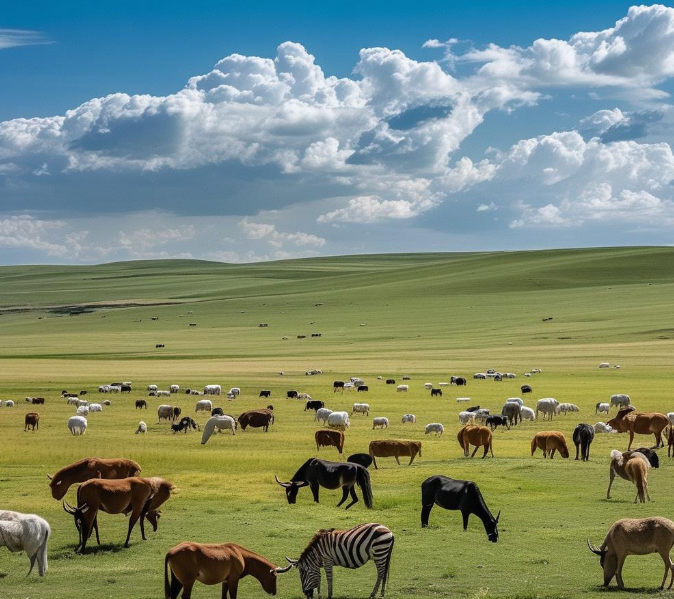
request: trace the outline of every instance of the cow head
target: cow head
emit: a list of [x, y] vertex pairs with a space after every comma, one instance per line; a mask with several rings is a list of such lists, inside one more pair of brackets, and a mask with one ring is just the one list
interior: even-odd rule
[[53, 498], [59, 500], [63, 498], [67, 494], [68, 486], [63, 484], [63, 482], [60, 478], [56, 479], [51, 475], [47, 474]]
[[490, 525], [488, 531], [487, 529], [488, 540], [494, 543], [498, 541], [499, 536], [498, 529], [498, 524], [500, 516], [500, 509], [496, 518], [491, 521]]
[[287, 499], [289, 504], [295, 504], [298, 492], [300, 488], [308, 485], [309, 483], [306, 481], [292, 481], [284, 483], [280, 481], [276, 475], [275, 476], [276, 483], [285, 488]]
[[89, 535], [84, 518], [84, 514], [89, 510], [88, 504], [84, 504], [75, 508], [71, 506], [65, 501], [63, 501], [63, 508], [66, 513], [71, 514], [74, 518], [76, 527], [79, 534], [79, 540], [77, 548], [79, 548]]
[[608, 586], [616, 572], [617, 568], [617, 562], [615, 554], [610, 555], [607, 547], [603, 546], [598, 549], [591, 544], [588, 537], [587, 542], [589, 550], [600, 557], [600, 565], [604, 571], [604, 586]]

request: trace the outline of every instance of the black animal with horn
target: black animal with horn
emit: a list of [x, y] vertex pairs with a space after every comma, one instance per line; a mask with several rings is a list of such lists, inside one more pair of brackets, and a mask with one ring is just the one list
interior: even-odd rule
[[463, 530], [467, 530], [469, 515], [474, 514], [481, 519], [490, 542], [497, 543], [499, 534], [497, 527], [500, 515], [500, 510], [495, 519], [487, 506], [476, 483], [469, 481], [452, 479], [441, 475], [436, 475], [430, 477], [423, 482], [421, 487], [422, 497], [422, 506], [421, 519], [422, 527], [427, 527], [432, 506], [437, 505], [448, 510], [460, 510], [463, 517]]
[[319, 503], [319, 488], [323, 487], [332, 490], [342, 488], [343, 496], [336, 507], [340, 507], [347, 499], [350, 493], [352, 501], [346, 506], [347, 510], [359, 501], [355, 489], [355, 484], [361, 488], [363, 499], [367, 508], [373, 508], [373, 498], [369, 472], [366, 468], [358, 464], [333, 462], [315, 458], [311, 458], [302, 465], [289, 482], [282, 482], [275, 476], [276, 482], [286, 490], [287, 499], [289, 504], [295, 504], [299, 489], [305, 486], [310, 486], [315, 502]]

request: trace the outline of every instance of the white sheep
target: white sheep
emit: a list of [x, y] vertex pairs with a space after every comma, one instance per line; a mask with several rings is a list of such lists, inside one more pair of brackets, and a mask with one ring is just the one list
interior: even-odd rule
[[89, 407], [87, 406], [79, 406], [76, 411], [77, 415], [82, 416], [87, 416], [89, 413]]
[[352, 409], [352, 411], [351, 416], [355, 413], [360, 413], [365, 415], [369, 415], [370, 408], [369, 404], [365, 403], [354, 403]]
[[46, 573], [48, 568], [47, 551], [47, 546], [51, 531], [50, 527], [47, 521], [37, 515], [8, 511], [0, 511], [0, 546], [5, 546], [11, 552], [25, 551], [30, 559], [30, 567], [28, 575], [31, 573], [36, 561], [38, 565], [38, 573], [42, 578]]
[[520, 406], [520, 412], [521, 420], [535, 421], [536, 419], [535, 411], [531, 408], [526, 406]]
[[349, 414], [344, 411], [339, 411], [333, 412], [328, 416], [328, 426], [335, 428], [344, 429], [350, 426], [349, 418]]
[[169, 386], [170, 393], [178, 393], [180, 390], [180, 386], [176, 384], [173, 384]]
[[409, 385], [405, 385], [398, 385], [397, 388], [397, 392], [407, 392], [409, 389]]
[[95, 403], [93, 403], [88, 406], [89, 412], [102, 412], [103, 408], [101, 404]]
[[607, 403], [600, 402], [596, 404], [595, 414], [600, 413], [604, 413], [608, 414], [610, 409], [610, 405], [611, 404]]
[[327, 408], [320, 408], [316, 411], [315, 420], [316, 421], [322, 421], [324, 425], [328, 422], [328, 418], [333, 411]]
[[74, 416], [68, 419], [67, 425], [73, 435], [81, 435], [85, 434], [87, 427], [87, 419], [83, 416]]
[[486, 420], [490, 415], [490, 409], [479, 409], [475, 411], [474, 412], [474, 420], [479, 422], [484, 423]]
[[389, 419], [386, 417], [377, 417], [373, 418], [373, 430], [377, 428], [384, 429], [384, 428], [388, 428], [389, 424]]
[[603, 422], [597, 422], [594, 426], [595, 433], [617, 433], [617, 431], [607, 424]]
[[416, 416], [413, 414], [405, 414], [402, 418], [402, 422], [403, 424], [408, 423], [416, 423]]
[[424, 382], [424, 387], [428, 390], [429, 390], [433, 388], [433, 384], [429, 382], [425, 383]]
[[428, 434], [432, 432], [436, 434], [436, 436], [438, 436], [442, 435], [444, 431], [444, 426], [440, 423], [430, 423], [426, 425], [425, 430], [425, 434]]
[[212, 404], [211, 400], [199, 400], [196, 404], [195, 408], [195, 412], [204, 411], [206, 411], [210, 413], [212, 410]]
[[459, 413], [458, 418], [459, 423], [462, 424], [474, 423], [474, 420], [475, 416], [473, 412], [463, 411]]
[[138, 425], [138, 427], [135, 434], [145, 434], [147, 431], [147, 425], [144, 421], [140, 421]]

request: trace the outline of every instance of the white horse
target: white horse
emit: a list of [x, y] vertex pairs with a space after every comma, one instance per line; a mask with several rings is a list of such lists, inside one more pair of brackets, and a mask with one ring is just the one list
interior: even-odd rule
[[218, 415], [210, 418], [204, 426], [202, 437], [201, 444], [205, 444], [212, 435], [216, 429], [220, 432], [223, 430], [231, 430], [233, 436], [236, 433], [237, 424], [231, 416], [225, 415]]

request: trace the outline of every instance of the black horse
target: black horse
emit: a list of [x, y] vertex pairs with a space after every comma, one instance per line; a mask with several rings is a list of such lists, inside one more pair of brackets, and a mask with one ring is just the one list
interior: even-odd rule
[[421, 487], [422, 495], [422, 506], [421, 519], [422, 527], [427, 527], [430, 513], [432, 508], [435, 504], [449, 510], [460, 510], [463, 517], [463, 530], [467, 530], [469, 515], [474, 514], [482, 520], [489, 540], [494, 543], [498, 541], [498, 530], [497, 526], [500, 515], [500, 510], [495, 519], [487, 507], [476, 483], [469, 481], [452, 479], [441, 475], [436, 475], [430, 477], [423, 482]]
[[315, 502], [319, 503], [319, 490], [321, 486], [331, 490], [342, 488], [343, 496], [337, 507], [341, 506], [347, 499], [350, 493], [352, 501], [346, 506], [347, 510], [359, 501], [355, 489], [356, 483], [361, 489], [366, 508], [373, 508], [373, 499], [369, 473], [366, 467], [353, 463], [342, 463], [332, 462], [315, 458], [311, 458], [302, 465], [289, 482], [282, 482], [275, 476], [276, 482], [285, 489], [289, 504], [295, 504], [298, 492], [301, 487], [310, 486]]
[[580, 451], [580, 456], [582, 461], [588, 461], [589, 459], [590, 446], [594, 438], [594, 429], [591, 425], [582, 423], [582, 424], [577, 425], [573, 432], [573, 439], [576, 449], [576, 455], [575, 460], [579, 460], [579, 449]]

